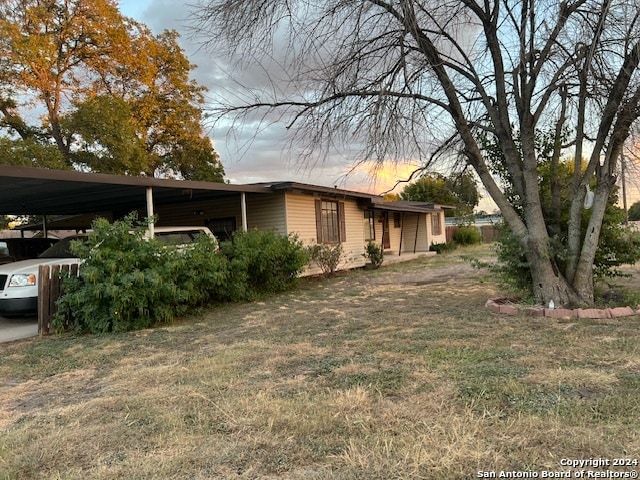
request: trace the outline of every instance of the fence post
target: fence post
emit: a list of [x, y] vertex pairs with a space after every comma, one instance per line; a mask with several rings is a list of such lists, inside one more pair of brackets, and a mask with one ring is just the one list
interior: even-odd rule
[[52, 267], [45, 265], [39, 267], [38, 281], [38, 332], [40, 336], [46, 335], [50, 334], [50, 325], [51, 315], [49, 309], [50, 300], [51, 268]]
[[[39, 273], [38, 298], [38, 331], [40, 336], [51, 334], [51, 322], [54, 315], [58, 311], [57, 302], [62, 293], [62, 285], [64, 277], [77, 276], [79, 271], [79, 265], [75, 264], [67, 265], [39, 266]], [[71, 322], [71, 317], [65, 321], [65, 329]]]

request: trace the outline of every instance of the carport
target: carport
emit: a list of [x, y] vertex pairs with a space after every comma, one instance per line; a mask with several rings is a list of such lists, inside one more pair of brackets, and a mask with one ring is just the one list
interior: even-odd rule
[[0, 215], [73, 215], [104, 212], [110, 212], [114, 219], [120, 218], [133, 210], [142, 210], [152, 217], [156, 205], [178, 204], [224, 198], [239, 198], [242, 206], [242, 228], [246, 229], [246, 193], [265, 194], [273, 192], [265, 186], [243, 185], [234, 185], [221, 183], [90, 173], [4, 165], [0, 165]]
[[[76, 224], [74, 228], [89, 228], [92, 214], [110, 214], [111, 218], [118, 219], [135, 210], [144, 212], [151, 217], [156, 207], [163, 205], [184, 205], [211, 200], [228, 199], [241, 204], [242, 229], [247, 230], [246, 194], [269, 194], [273, 191], [266, 186], [241, 185], [207, 182], [77, 172], [5, 165], [0, 165], [0, 215], [40, 215], [47, 216], [60, 215], [77, 216], [84, 224]], [[0, 341], [14, 339], [18, 329], [25, 332], [24, 322], [0, 319]], [[46, 231], [46, 220], [43, 227]]]

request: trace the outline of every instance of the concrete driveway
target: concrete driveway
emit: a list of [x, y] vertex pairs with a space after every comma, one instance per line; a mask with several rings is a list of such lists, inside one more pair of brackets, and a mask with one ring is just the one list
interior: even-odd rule
[[37, 336], [38, 334], [38, 325], [37, 316], [24, 317], [6, 318], [0, 316], [0, 343]]

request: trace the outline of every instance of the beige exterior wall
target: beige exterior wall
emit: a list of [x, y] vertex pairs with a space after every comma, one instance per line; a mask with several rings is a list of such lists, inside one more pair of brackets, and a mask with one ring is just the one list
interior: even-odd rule
[[[427, 223], [428, 216], [426, 214], [418, 213], [406, 213], [402, 218], [403, 227], [402, 244], [401, 251], [404, 253], [425, 252], [429, 250]], [[399, 245], [396, 250], [396, 252], [399, 248]]]
[[307, 245], [315, 243], [316, 237], [315, 208], [314, 202], [315, 197], [304, 195], [290, 193], [286, 193], [285, 198], [285, 205], [287, 220], [287, 229], [288, 233], [297, 234], [300, 239]]
[[[247, 201], [247, 216], [249, 229], [274, 230], [279, 234], [284, 235], [288, 234], [287, 225], [285, 199], [284, 192], [271, 195], [260, 195], [248, 196]], [[241, 228], [241, 223], [238, 227]]]
[[365, 243], [363, 222], [364, 218], [364, 210], [358, 206], [355, 201], [345, 201], [345, 216], [347, 236], [346, 237], [347, 241], [343, 244], [347, 258], [346, 267], [351, 268], [357, 266], [363, 266], [365, 263], [365, 259], [363, 256]]
[[[279, 192], [271, 194], [246, 194], [247, 220], [247, 228], [272, 229], [281, 234], [297, 234], [304, 244], [309, 245], [316, 243], [315, 200], [324, 197], [292, 192]], [[446, 241], [446, 234], [443, 212], [426, 213], [399, 213], [400, 226], [395, 226], [394, 212], [388, 212], [389, 220], [390, 248], [385, 251], [391, 254], [421, 252], [427, 252], [431, 243], [442, 243]], [[212, 201], [196, 202], [186, 204], [156, 207], [156, 213], [159, 218], [158, 225], [205, 225], [208, 219], [234, 217], [238, 231], [242, 228], [241, 201], [239, 194]], [[360, 207], [355, 199], [337, 199], [344, 203], [346, 234], [346, 240], [343, 244], [345, 259], [339, 268], [352, 268], [364, 265], [366, 261], [362, 255], [366, 244], [364, 230], [364, 209]], [[382, 211], [375, 211], [375, 242], [382, 245], [383, 235]], [[438, 215], [442, 224], [441, 235], [433, 236], [431, 226], [431, 215]], [[308, 269], [307, 274], [320, 273], [319, 269], [316, 267]], [[337, 200], [328, 196], [329, 200]]]
[[[427, 225], [428, 223], [428, 232], [429, 244], [438, 244], [446, 242], [446, 232], [444, 211], [435, 212], [428, 214]], [[433, 235], [431, 225], [431, 215], [438, 215], [440, 220], [441, 228], [441, 235]]]
[[[382, 234], [383, 236], [382, 228], [382, 224], [380, 220], [381, 216], [381, 212], [375, 212], [374, 215], [374, 223], [375, 237], [373, 241], [378, 244], [382, 244]], [[364, 217], [363, 219], [363, 236], [364, 234]]]
[[[389, 221], [390, 243], [390, 249], [387, 250], [396, 255], [398, 254], [401, 240], [402, 230], [402, 215], [398, 213], [393, 212], [389, 212]], [[399, 223], [397, 227], [395, 217], [398, 215]]]
[[[310, 195], [298, 194], [287, 192], [286, 197], [287, 227], [289, 233], [297, 234], [300, 240], [306, 245], [312, 245], [316, 243], [317, 239], [315, 212], [315, 200], [323, 197], [315, 197]], [[355, 200], [343, 199], [345, 209], [346, 241], [342, 243], [345, 259], [339, 268], [352, 268], [364, 265], [365, 261], [363, 256], [364, 250], [363, 210], [358, 206]], [[306, 274], [315, 274], [321, 271], [316, 267], [311, 267]]]

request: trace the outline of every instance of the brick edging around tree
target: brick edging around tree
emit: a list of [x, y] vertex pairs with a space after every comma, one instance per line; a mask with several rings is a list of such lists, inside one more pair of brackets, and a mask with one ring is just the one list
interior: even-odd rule
[[640, 315], [640, 306], [635, 310], [630, 307], [621, 307], [597, 309], [596, 308], [580, 309], [571, 309], [559, 308], [551, 309], [538, 306], [529, 306], [519, 305], [512, 302], [505, 298], [496, 298], [487, 300], [485, 305], [490, 311], [501, 314], [514, 315], [525, 314], [532, 317], [542, 317], [560, 319], [582, 318], [589, 319], [603, 319], [624, 317], [636, 315]]

